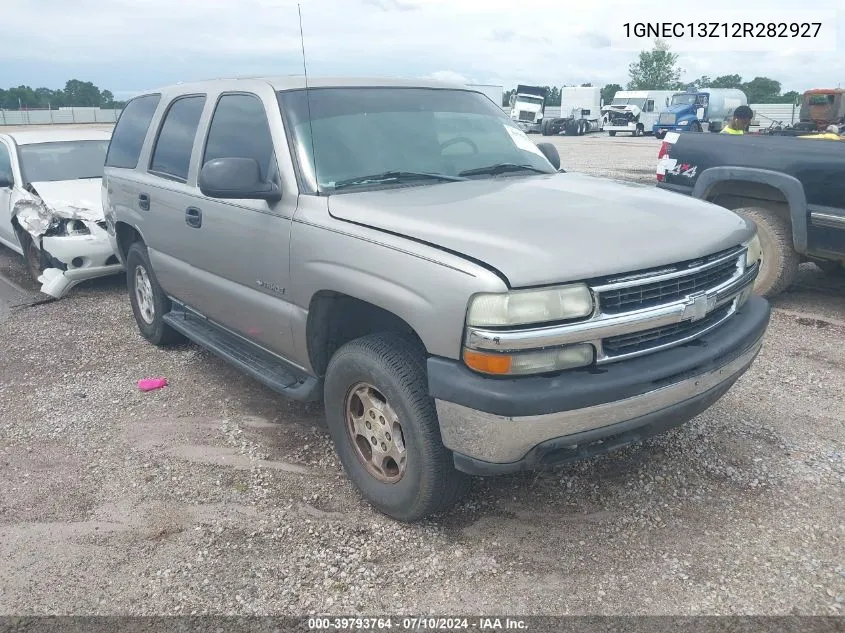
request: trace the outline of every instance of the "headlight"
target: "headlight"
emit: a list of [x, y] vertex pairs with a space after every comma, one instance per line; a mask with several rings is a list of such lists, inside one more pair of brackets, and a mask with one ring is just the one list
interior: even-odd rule
[[64, 229], [66, 234], [70, 236], [89, 235], [90, 231], [87, 225], [80, 220], [72, 219], [64, 221]]
[[758, 233], [755, 234], [751, 241], [749, 242], [746, 255], [746, 267], [750, 267], [762, 260], [762, 248]]
[[689, 123], [690, 122], [685, 120], [680, 122], [679, 125], [688, 125]]
[[465, 364], [470, 368], [481, 373], [503, 376], [508, 375], [522, 375], [546, 373], [590, 365], [594, 359], [594, 347], [589, 344], [578, 344], [555, 349], [541, 350], [509, 354], [482, 352], [468, 349], [464, 349], [463, 355]]
[[574, 284], [550, 289], [528, 290], [497, 294], [480, 294], [473, 297], [469, 306], [467, 322], [472, 326], [514, 326], [567, 320], [589, 316], [593, 311], [592, 295], [585, 284]]

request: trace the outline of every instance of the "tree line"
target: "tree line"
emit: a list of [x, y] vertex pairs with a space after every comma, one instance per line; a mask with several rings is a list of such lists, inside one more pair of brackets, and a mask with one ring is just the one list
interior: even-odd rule
[[23, 85], [6, 89], [0, 88], [0, 109], [12, 110], [25, 109], [57, 109], [63, 107], [98, 107], [110, 109], [114, 108], [118, 109], [122, 108], [125, 102], [117, 101], [109, 90], [102, 90], [91, 82], [86, 82], [76, 79], [67, 80], [64, 88], [56, 90], [44, 87], [34, 88]]
[[[756, 77], [745, 82], [739, 74], [720, 75], [714, 78], [703, 76], [690, 82], [680, 81], [684, 71], [678, 65], [679, 54], [673, 53], [664, 42], [656, 40], [653, 50], [640, 52], [638, 59], [628, 67], [629, 80], [625, 88], [629, 90], [696, 90], [704, 87], [715, 88], [738, 88], [746, 94], [749, 103], [794, 103], [802, 96], [796, 91], [781, 93], [782, 87], [779, 81], [766, 77]], [[545, 86], [547, 106], [559, 106], [561, 102], [561, 90], [553, 86]], [[601, 97], [604, 103], [609, 103], [617, 91], [623, 90], [623, 85], [612, 83], [601, 88]], [[511, 95], [515, 94], [515, 88], [504, 92], [502, 106], [508, 106]], [[593, 86], [589, 82], [580, 86]]]

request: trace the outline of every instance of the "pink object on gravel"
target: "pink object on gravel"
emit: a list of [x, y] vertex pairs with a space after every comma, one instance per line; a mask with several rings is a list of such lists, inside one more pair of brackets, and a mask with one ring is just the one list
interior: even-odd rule
[[159, 389], [168, 385], [167, 379], [162, 377], [160, 378], [148, 378], [142, 379], [138, 381], [138, 388], [144, 392]]

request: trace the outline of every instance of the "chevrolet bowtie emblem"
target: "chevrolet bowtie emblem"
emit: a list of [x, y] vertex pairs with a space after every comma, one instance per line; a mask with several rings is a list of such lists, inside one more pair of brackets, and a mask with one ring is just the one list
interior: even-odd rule
[[705, 317], [711, 311], [715, 308], [716, 296], [702, 292], [689, 297], [684, 307], [683, 318], [693, 321], [697, 321]]

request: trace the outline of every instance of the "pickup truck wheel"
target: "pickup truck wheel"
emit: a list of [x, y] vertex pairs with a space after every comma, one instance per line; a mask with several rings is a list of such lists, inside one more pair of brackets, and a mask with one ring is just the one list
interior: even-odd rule
[[692, 123], [689, 127], [689, 131], [691, 132], [700, 133], [702, 132], [702, 128], [699, 122], [698, 123], [697, 121]]
[[664, 130], [660, 130], [654, 133], [655, 136], [658, 140], [662, 140], [666, 135], [666, 131]]
[[468, 489], [469, 477], [455, 469], [451, 453], [442, 443], [434, 402], [428, 394], [424, 354], [408, 340], [396, 334], [376, 334], [354, 340], [340, 348], [332, 357], [326, 373], [324, 393], [327, 425], [345, 472], [363, 495], [376, 509], [397, 520], [411, 522], [447, 509], [459, 500]]
[[615, 137], [616, 135], [616, 131], [608, 131], [608, 135], [611, 137]]
[[638, 137], [640, 137], [644, 135], [644, 129], [642, 125], [638, 124], [634, 131], [633, 136]]
[[800, 259], [792, 244], [792, 229], [788, 220], [765, 209], [753, 207], [734, 209], [737, 214], [756, 223], [762, 248], [762, 259], [761, 268], [754, 287], [755, 293], [767, 297], [772, 297], [783, 291], [791, 285], [798, 271]]
[[139, 242], [134, 242], [128, 250], [126, 261], [127, 283], [132, 310], [139, 330], [142, 336], [155, 345], [162, 346], [183, 340], [183, 336], [164, 323], [163, 317], [171, 308], [171, 303], [159, 285], [151, 266], [145, 246]]

